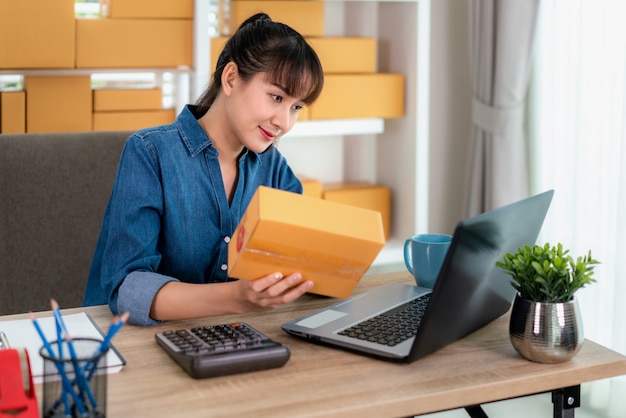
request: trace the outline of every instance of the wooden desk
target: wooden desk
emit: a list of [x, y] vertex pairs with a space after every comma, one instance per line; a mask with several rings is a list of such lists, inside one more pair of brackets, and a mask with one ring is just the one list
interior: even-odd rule
[[[586, 382], [626, 374], [626, 357], [587, 340], [576, 357], [570, 362], [554, 365], [536, 364], [523, 359], [513, 350], [508, 337], [508, 314], [467, 337], [411, 364], [395, 364], [305, 342], [284, 333], [279, 327], [282, 323], [331, 303], [333, 299], [307, 294], [294, 303], [267, 313], [226, 316], [186, 321], [170, 322], [157, 327], [145, 328], [126, 325], [114, 339], [114, 344], [128, 362], [120, 373], [108, 375], [108, 415], [112, 417], [283, 417], [362, 417], [409, 416], [485, 403], [577, 385]], [[291, 346], [292, 356], [283, 368], [237, 375], [198, 380], [191, 379], [155, 342], [154, 335], [157, 331], [224, 322], [245, 321], [275, 339]], [[363, 277], [355, 293], [391, 280], [412, 283], [412, 277], [403, 272]], [[106, 306], [78, 309], [67, 309], [67, 313], [86, 310], [103, 329], [107, 329], [112, 317]], [[12, 315], [1, 319], [18, 319], [27, 315]]]

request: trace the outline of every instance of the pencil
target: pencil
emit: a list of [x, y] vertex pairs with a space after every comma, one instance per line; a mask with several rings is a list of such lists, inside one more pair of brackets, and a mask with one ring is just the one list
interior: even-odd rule
[[52, 348], [41, 328], [38, 322], [32, 313], [30, 313], [30, 318], [35, 328], [41, 339], [44, 346], [47, 351], [61, 378], [62, 384], [65, 390], [74, 400], [74, 402], [79, 411], [83, 415], [87, 413], [82, 402], [74, 390], [74, 389], [66, 374], [63, 366], [58, 361]]
[[91, 379], [96, 369], [98, 360], [100, 355], [104, 354], [109, 348], [112, 340], [115, 335], [122, 327], [126, 322], [130, 314], [129, 312], [124, 312], [121, 316], [117, 316], [113, 319], [112, 323], [107, 332], [103, 340], [99, 346], [94, 353], [93, 357], [97, 359], [86, 367], [87, 377], [89, 381]]
[[67, 342], [75, 372], [76, 377], [76, 381], [81, 390], [82, 391], [86, 392], [90, 402], [94, 409], [98, 410], [97, 402], [94, 395], [89, 383], [86, 378], [84, 371], [79, 362], [77, 356], [74, 346], [69, 334], [65, 334], [65, 341]]
[[125, 324], [128, 319], [130, 314], [129, 312], [125, 312], [120, 316], [116, 318], [110, 327], [100, 347], [102, 351], [106, 351], [109, 347], [112, 339], [121, 328]]
[[[62, 329], [60, 323], [55, 316], [55, 324], [57, 336], [58, 352], [58, 357], [62, 360], [64, 356], [63, 349], [63, 338]], [[67, 390], [63, 390], [61, 398], [64, 405], [66, 415], [71, 414]], [[56, 406], [54, 408], [56, 411]]]
[[[63, 360], [63, 344], [65, 337], [67, 333], [64, 322], [61, 315], [60, 308], [55, 299], [51, 299], [51, 308], [54, 315], [57, 335], [58, 353], [58, 357]], [[69, 405], [66, 391], [63, 391], [62, 396], [64, 405], [66, 409], [66, 414], [69, 410]]]
[[61, 314], [60, 308], [57, 302], [53, 299], [51, 299], [51, 307], [56, 321], [58, 333], [60, 338], [60, 343], [64, 339], [68, 332]]

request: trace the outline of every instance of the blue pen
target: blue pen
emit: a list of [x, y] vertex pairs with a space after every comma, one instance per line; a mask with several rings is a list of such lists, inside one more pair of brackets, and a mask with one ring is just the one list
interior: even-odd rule
[[[57, 362], [53, 361], [61, 378], [62, 384], [65, 389], [71, 396], [74, 400], [76, 406], [81, 414], [82, 415], [86, 415], [86, 410], [82, 402], [74, 390], [72, 385], [67, 376], [63, 367]], [[32, 313], [31, 312], [30, 317], [32, 322], [35, 328], [41, 339], [44, 346], [48, 352], [52, 360], [56, 359], [54, 352], [50, 344], [46, 338], [40, 326]]]

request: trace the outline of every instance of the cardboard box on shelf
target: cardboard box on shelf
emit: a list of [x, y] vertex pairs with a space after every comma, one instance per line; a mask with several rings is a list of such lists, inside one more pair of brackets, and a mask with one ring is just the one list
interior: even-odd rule
[[74, 0], [0, 0], [0, 69], [60, 68], [73, 68], [75, 51]]
[[175, 111], [171, 109], [164, 110], [134, 111], [98, 112], [93, 112], [93, 131], [135, 130], [151, 127], [163, 125], [172, 123], [175, 119]]
[[6, 91], [4, 92], [0, 92], [0, 133], [4, 134], [15, 133], [26, 133], [26, 122], [25, 91]]
[[225, 45], [229, 38], [223, 36], [221, 37], [215, 37], [210, 39], [210, 70], [212, 74], [214, 72], [220, 55]]
[[249, 17], [259, 12], [265, 12], [275, 21], [283, 23], [288, 25], [304, 36], [324, 36], [324, 1], [302, 1], [294, 0], [286, 1], [276, 0], [272, 1], [258, 0], [230, 0], [230, 21], [229, 30], [231, 34], [235, 32], [240, 25]]
[[305, 280], [311, 280], [315, 283], [311, 293], [342, 298], [349, 296], [385, 244], [383, 227], [379, 212], [261, 186], [256, 192], [234, 233], [229, 245], [229, 277], [253, 280], [278, 271], [286, 275], [299, 271]]
[[107, 111], [152, 110], [161, 110], [163, 106], [162, 99], [162, 91], [157, 88], [144, 89], [140, 88], [134, 89], [98, 89], [93, 91], [94, 108], [94, 112]]
[[[375, 73], [377, 68], [377, 46], [375, 38], [359, 37], [308, 37], [307, 40], [317, 53], [324, 71], [327, 74], [340, 73], [348, 73], [352, 74], [361, 73]], [[214, 70], [218, 59], [229, 37], [215, 37], [211, 39], [210, 67], [212, 71]]]
[[326, 200], [352, 205], [376, 211], [381, 214], [386, 239], [389, 239], [391, 232], [391, 192], [389, 188], [385, 186], [366, 182], [346, 182], [342, 183], [323, 184], [323, 189], [322, 198]]
[[91, 80], [89, 75], [83, 76], [25, 76], [26, 104], [26, 132], [61, 132], [92, 131], [92, 99]]
[[319, 98], [310, 108], [309, 116], [311, 120], [326, 119], [375, 118], [398, 118], [404, 116], [404, 103], [405, 99], [404, 78], [403, 74], [385, 73], [377, 73], [375, 74], [330, 74], [325, 76], [324, 87]]
[[307, 39], [318, 55], [325, 74], [331, 74], [348, 73], [352, 74], [361, 73], [375, 73], [377, 70], [377, 44], [375, 38], [361, 37], [313, 37]]
[[306, 177], [307, 176], [298, 175], [298, 177], [301, 182], [303, 186], [303, 195], [312, 197], [320, 199], [322, 198], [323, 186], [322, 182], [318, 180]]
[[305, 106], [301, 108], [298, 112], [298, 116], [297, 120], [299, 121], [303, 121], [310, 120], [310, 107], [305, 105]]
[[76, 68], [107, 68], [192, 67], [192, 19], [110, 19], [103, 18], [99, 19], [76, 19]]
[[103, 17], [120, 18], [164, 18], [193, 19], [193, 0], [99, 0], [100, 12]]

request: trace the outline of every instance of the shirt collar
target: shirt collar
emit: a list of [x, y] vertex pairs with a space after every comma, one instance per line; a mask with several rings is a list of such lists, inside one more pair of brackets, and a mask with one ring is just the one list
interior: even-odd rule
[[202, 128], [196, 117], [197, 106], [193, 105], [186, 105], [176, 119], [175, 123], [183, 142], [187, 148], [189, 153], [194, 156], [200, 153], [206, 148], [212, 145], [212, 143], [210, 139]]
[[[196, 156], [209, 147], [217, 154], [217, 150], [213, 147], [212, 142], [196, 118], [201, 117], [198, 113], [198, 107], [195, 105], [186, 105], [180, 113], [175, 122], [176, 125], [183, 142], [192, 156]], [[258, 160], [258, 155], [245, 147], [239, 158], [241, 160], [250, 155], [255, 156]]]

